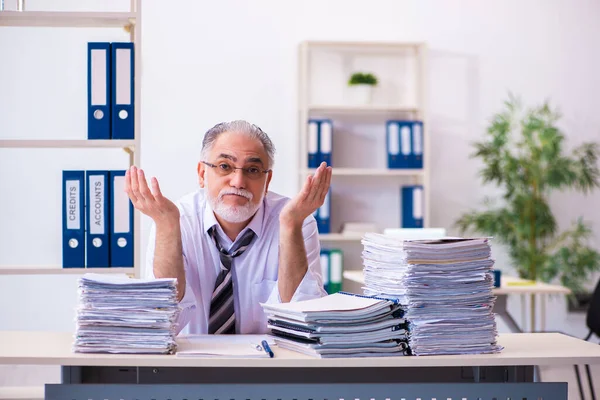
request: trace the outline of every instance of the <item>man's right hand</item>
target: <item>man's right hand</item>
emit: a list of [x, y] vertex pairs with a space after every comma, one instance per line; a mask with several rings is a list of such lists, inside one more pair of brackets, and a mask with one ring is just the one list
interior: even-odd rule
[[139, 169], [133, 166], [126, 171], [125, 186], [125, 191], [128, 195], [136, 209], [153, 219], [156, 225], [173, 224], [179, 224], [180, 213], [176, 205], [171, 201], [162, 195], [156, 178], [152, 178], [150, 183], [151, 190], [148, 185], [143, 170]]

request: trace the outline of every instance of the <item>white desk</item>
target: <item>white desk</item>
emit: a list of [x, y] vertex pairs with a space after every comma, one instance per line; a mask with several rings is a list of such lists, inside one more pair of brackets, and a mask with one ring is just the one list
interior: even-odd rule
[[[319, 359], [274, 346], [275, 358], [238, 359], [178, 357], [174, 355], [132, 355], [86, 354], [72, 352], [73, 336], [67, 333], [6, 331], [0, 331], [0, 364], [90, 366], [122, 366], [181, 367], [202, 367], [219, 368], [223, 367], [258, 368], [317, 368], [410, 367], [442, 367], [532, 365], [545, 365], [589, 364], [600, 363], [600, 345], [557, 333], [543, 333], [503, 334], [499, 336], [499, 344], [506, 348], [499, 354], [431, 356], [411, 356], [331, 359]], [[185, 350], [187, 345], [182, 345], [179, 350]]]
[[[187, 398], [191, 390], [206, 390], [201, 397], [196, 393], [193, 398], [254, 398], [242, 395], [251, 392], [259, 399], [269, 392], [269, 398], [286, 398], [280, 393], [296, 393], [300, 391], [307, 396], [292, 396], [296, 398], [319, 398], [312, 395], [318, 391], [323, 399], [344, 395], [349, 398], [363, 398], [350, 396], [370, 390], [370, 398], [401, 398], [398, 393], [416, 393], [420, 396], [447, 398], [452, 396], [481, 397], [481, 390], [490, 395], [519, 398], [525, 397], [566, 400], [566, 384], [542, 383], [531, 384], [533, 365], [600, 364], [600, 346], [556, 333], [503, 334], [499, 338], [499, 343], [506, 348], [499, 354], [444, 356], [415, 356], [371, 358], [319, 359], [275, 347], [275, 358], [252, 359], [182, 358], [173, 355], [133, 355], [81, 354], [72, 352], [73, 336], [67, 333], [29, 332], [0, 332], [0, 364], [59, 365], [64, 367], [63, 385], [46, 385], [47, 399], [136, 398]], [[395, 397], [384, 394], [391, 390], [397, 391]], [[459, 375], [449, 375], [453, 369], [458, 371]], [[219, 397], [209, 397], [219, 392]]]
[[[536, 282], [532, 284], [525, 280], [520, 278], [501, 275], [501, 287], [492, 289], [492, 292], [497, 298], [494, 308], [494, 312], [504, 321], [512, 332], [521, 333], [521, 329], [514, 319], [507, 310], [507, 295], [514, 294], [526, 295], [531, 294], [541, 295], [541, 305], [540, 322], [541, 330], [544, 331], [546, 322], [546, 295], [567, 295], [571, 293], [570, 289], [559, 285], [553, 285], [541, 282]], [[362, 270], [354, 270], [352, 271], [344, 271], [344, 278], [357, 283], [364, 285], [364, 274]], [[524, 305], [523, 307], [523, 315], [525, 314]]]

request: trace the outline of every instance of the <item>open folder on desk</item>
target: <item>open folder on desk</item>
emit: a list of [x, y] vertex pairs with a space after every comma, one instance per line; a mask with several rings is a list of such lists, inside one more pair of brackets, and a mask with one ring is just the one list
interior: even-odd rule
[[177, 356], [182, 357], [215, 358], [269, 358], [270, 356], [266, 350], [262, 347], [262, 341], [266, 339], [268, 346], [276, 346], [272, 337], [268, 335], [187, 335], [178, 338], [178, 347]]

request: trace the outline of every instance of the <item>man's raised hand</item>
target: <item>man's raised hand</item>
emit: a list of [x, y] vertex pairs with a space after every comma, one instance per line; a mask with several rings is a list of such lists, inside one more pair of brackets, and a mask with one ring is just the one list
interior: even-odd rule
[[157, 225], [167, 223], [171, 224], [175, 223], [179, 224], [179, 219], [180, 215], [177, 206], [167, 198], [162, 195], [158, 182], [156, 178], [152, 178], [150, 182], [150, 188], [148, 185], [143, 170], [137, 168], [133, 166], [126, 171], [125, 186], [125, 191], [128, 195], [136, 209], [153, 219]]

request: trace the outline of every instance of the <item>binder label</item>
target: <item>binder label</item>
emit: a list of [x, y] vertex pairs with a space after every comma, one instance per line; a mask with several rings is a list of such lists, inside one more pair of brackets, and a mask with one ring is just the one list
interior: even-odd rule
[[102, 175], [90, 175], [88, 184], [90, 191], [90, 204], [88, 204], [89, 220], [89, 234], [105, 234], [105, 221], [106, 217], [104, 213], [106, 186], [105, 177]]
[[116, 78], [116, 104], [121, 105], [131, 105], [131, 53], [131, 49], [119, 48], [116, 51], [116, 69], [118, 72]]
[[319, 216], [321, 219], [325, 219], [329, 218], [329, 208], [330, 202], [329, 204], [330, 191], [328, 191], [325, 198], [324, 203], [320, 208], [319, 211]]
[[410, 143], [411, 141], [410, 134], [411, 136], [410, 128], [407, 126], [403, 126], [400, 131], [401, 141], [401, 148], [402, 154], [406, 156], [410, 155], [411, 151], [411, 147]]
[[417, 187], [413, 188], [413, 215], [415, 219], [422, 219], [423, 217], [423, 189], [420, 187]]
[[308, 137], [308, 153], [311, 154], [316, 154], [318, 151], [318, 126], [316, 122], [309, 122]]
[[96, 50], [91, 50], [91, 106], [103, 106], [107, 105], [107, 50], [101, 49]]
[[114, 194], [113, 194], [115, 201], [113, 206], [114, 218], [114, 224], [113, 233], [130, 233], [130, 212], [129, 199], [125, 193], [125, 176], [114, 176]]
[[331, 277], [330, 279], [331, 283], [341, 283], [342, 279], [342, 268], [343, 264], [342, 257], [342, 253], [339, 251], [332, 251], [330, 254], [330, 271]]
[[321, 271], [323, 280], [323, 284], [326, 285], [329, 283], [329, 254], [327, 253], [321, 253], [320, 256]]
[[80, 212], [81, 208], [80, 199], [80, 182], [77, 180], [66, 180], [66, 193], [67, 203], [66, 207], [67, 219], [67, 230], [77, 230], [81, 229]]
[[389, 154], [394, 155], [398, 155], [400, 151], [399, 146], [399, 140], [398, 125], [395, 123], [391, 123], [388, 127], [388, 136], [389, 150]]
[[332, 145], [332, 126], [330, 122], [321, 122], [321, 154], [327, 154], [331, 153]]
[[420, 123], [416, 123], [414, 124], [413, 125], [413, 151], [415, 155], [422, 155], [423, 153], [423, 143], [422, 128]]

